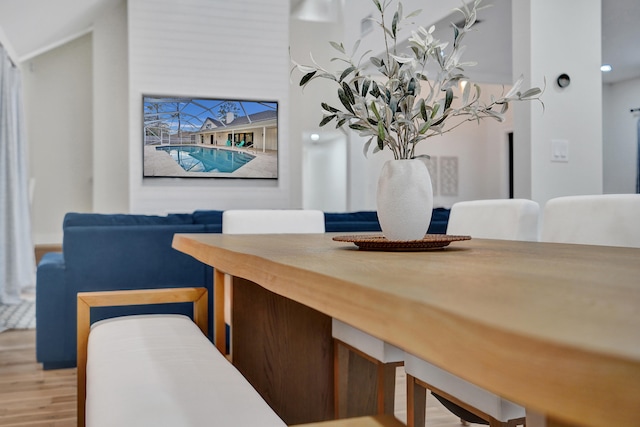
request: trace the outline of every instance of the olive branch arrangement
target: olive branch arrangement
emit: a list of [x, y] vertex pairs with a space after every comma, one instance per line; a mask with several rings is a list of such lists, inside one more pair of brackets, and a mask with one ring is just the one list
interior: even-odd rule
[[[371, 18], [384, 33], [384, 51], [378, 56], [370, 56], [370, 50], [354, 59], [361, 40], [356, 41], [352, 55], [348, 55], [342, 43], [330, 42], [331, 46], [341, 54], [330, 61], [342, 61], [347, 65], [339, 72], [332, 72], [319, 65], [311, 56], [312, 65], [304, 65], [293, 62], [292, 72], [297, 70], [304, 74], [299, 83], [303, 88], [317, 78], [327, 79], [335, 82], [341, 106], [335, 107], [325, 102], [321, 104], [324, 116], [319, 125], [324, 126], [335, 120], [337, 129], [347, 125], [362, 137], [368, 138], [363, 150], [365, 155], [370, 151], [377, 152], [387, 148], [392, 151], [395, 159], [407, 159], [416, 158], [416, 145], [427, 138], [450, 132], [467, 121], [479, 121], [490, 117], [501, 122], [511, 102], [537, 100], [543, 105], [540, 96], [543, 91], [537, 86], [521, 92], [524, 77], [520, 76], [509, 91], [496, 98], [492, 96], [488, 102], [480, 101], [481, 91], [479, 84], [472, 84], [464, 74], [464, 67], [476, 65], [472, 62], [460, 62], [465, 48], [461, 43], [476, 21], [481, 0], [476, 0], [469, 6], [465, 4], [455, 10], [464, 15], [464, 24], [461, 28], [453, 24], [453, 43], [441, 42], [433, 37], [434, 25], [427, 29], [421, 26], [408, 39], [409, 51], [398, 52], [398, 34], [402, 25], [411, 18], [420, 14], [420, 9], [404, 16], [402, 3], [398, 2], [389, 26], [386, 22], [393, 0], [372, 0], [380, 15], [379, 20]], [[454, 95], [454, 90], [462, 80], [467, 82], [460, 99]], [[426, 69], [433, 64], [437, 70], [432, 76]], [[368, 72], [372, 64], [375, 73]]]

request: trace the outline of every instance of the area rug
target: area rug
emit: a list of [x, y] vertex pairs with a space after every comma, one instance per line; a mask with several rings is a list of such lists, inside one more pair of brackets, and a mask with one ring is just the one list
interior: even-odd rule
[[33, 329], [36, 327], [35, 310], [35, 301], [23, 300], [20, 304], [12, 305], [8, 305], [0, 304], [0, 332], [10, 329]]

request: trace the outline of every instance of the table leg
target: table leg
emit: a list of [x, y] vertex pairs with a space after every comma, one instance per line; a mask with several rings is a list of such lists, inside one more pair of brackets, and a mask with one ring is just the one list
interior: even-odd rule
[[266, 290], [252, 282], [234, 277], [232, 285], [232, 345], [233, 363], [269, 404], [288, 425], [329, 420], [333, 418], [333, 341], [331, 335], [331, 318], [315, 310]]
[[213, 298], [214, 312], [213, 310], [214, 334], [214, 339], [216, 347], [222, 354], [226, 354], [226, 328], [224, 314], [224, 303], [225, 295], [224, 288], [225, 274], [217, 269], [214, 269]]

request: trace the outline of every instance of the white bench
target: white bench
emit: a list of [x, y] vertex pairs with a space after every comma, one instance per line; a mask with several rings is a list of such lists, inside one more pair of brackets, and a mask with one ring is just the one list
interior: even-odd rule
[[[287, 426], [242, 375], [212, 344], [206, 337], [207, 302], [206, 289], [194, 288], [78, 293], [78, 424], [92, 427], [199, 426], [212, 424], [227, 426]], [[183, 315], [153, 315], [125, 316], [98, 322], [89, 328], [90, 307], [194, 301], [195, 323]]]
[[[207, 338], [207, 291], [203, 288], [177, 288], [171, 289], [92, 292], [78, 294], [78, 426], [102, 427], [193, 426], [215, 425], [226, 426], [282, 426], [286, 425], [235, 367], [221, 354]], [[118, 317], [90, 324], [90, 307], [169, 303], [194, 302], [194, 321], [183, 315], [142, 315]], [[391, 416], [379, 416], [330, 421], [306, 426], [340, 427], [359, 426], [395, 427], [404, 425]]]

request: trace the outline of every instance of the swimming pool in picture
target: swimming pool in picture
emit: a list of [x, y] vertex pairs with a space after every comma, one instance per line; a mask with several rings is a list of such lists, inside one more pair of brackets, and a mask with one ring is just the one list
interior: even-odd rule
[[213, 172], [230, 173], [235, 171], [255, 158], [255, 156], [244, 152], [208, 147], [186, 146], [162, 146], [155, 149], [167, 152], [186, 172]]

